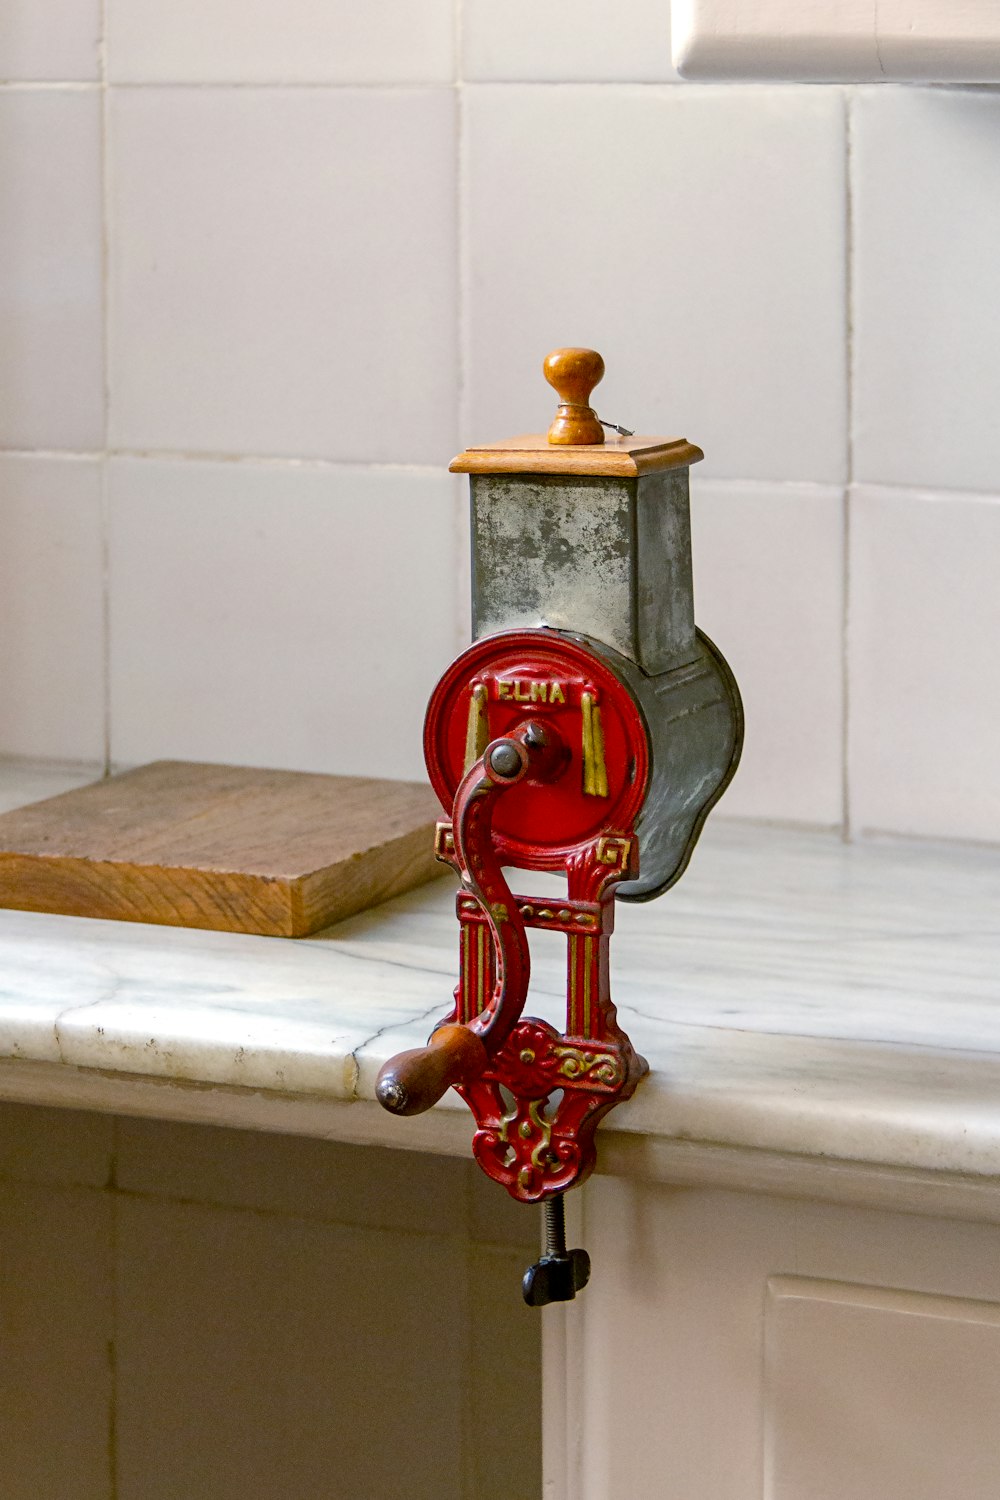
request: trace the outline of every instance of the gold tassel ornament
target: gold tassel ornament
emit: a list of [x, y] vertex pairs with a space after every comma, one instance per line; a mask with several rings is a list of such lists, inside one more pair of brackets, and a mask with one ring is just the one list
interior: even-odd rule
[[605, 798], [609, 795], [605, 756], [603, 732], [601, 721], [601, 712], [594, 693], [586, 690], [581, 697], [582, 723], [583, 789], [585, 795]]
[[465, 752], [465, 770], [467, 771], [484, 752], [489, 742], [489, 729], [487, 708], [488, 696], [486, 685], [478, 682], [473, 687], [470, 699]]

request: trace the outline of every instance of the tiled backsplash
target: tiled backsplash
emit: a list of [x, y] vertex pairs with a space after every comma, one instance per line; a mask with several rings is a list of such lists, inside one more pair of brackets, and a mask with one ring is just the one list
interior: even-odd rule
[[166, 755], [417, 776], [423, 698], [467, 631], [464, 487], [444, 470], [458, 446], [543, 426], [552, 403], [539, 360], [556, 343], [593, 343], [607, 358], [601, 413], [642, 430], [683, 433], [707, 448], [692, 485], [699, 621], [733, 661], [746, 694], [746, 762], [724, 805], [729, 814], [873, 830], [1000, 840], [1000, 697], [993, 683], [1000, 561], [1000, 343], [996, 328], [1000, 226], [1000, 96], [956, 89], [690, 85], [671, 73], [666, 8], [656, 0], [540, 6], [533, 0], [387, 0], [379, 7], [292, 0], [106, 0], [106, 36], [95, 0], [11, 0], [0, 33], [0, 248], [0, 755], [122, 764]]

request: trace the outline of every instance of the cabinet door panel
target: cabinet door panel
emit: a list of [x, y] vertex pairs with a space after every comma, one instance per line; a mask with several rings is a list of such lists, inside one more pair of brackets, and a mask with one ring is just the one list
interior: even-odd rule
[[1000, 1447], [994, 1439], [1000, 1427], [1000, 1304], [803, 1278], [775, 1277], [769, 1280], [765, 1321], [765, 1500], [937, 1500], [954, 1495], [966, 1500], [995, 1500], [1000, 1491]]

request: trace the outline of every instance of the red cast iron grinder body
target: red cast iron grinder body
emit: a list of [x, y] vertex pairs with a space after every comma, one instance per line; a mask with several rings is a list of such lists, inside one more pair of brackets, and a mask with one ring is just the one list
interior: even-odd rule
[[[627, 687], [585, 641], [546, 628], [505, 633], [478, 641], [448, 668], [430, 699], [425, 726], [425, 754], [431, 782], [450, 818], [438, 824], [437, 853], [459, 873], [460, 975], [453, 1012], [431, 1038], [430, 1058], [438, 1041], [456, 1060], [439, 1075], [456, 1087], [476, 1118], [473, 1152], [485, 1172], [522, 1203], [542, 1201], [584, 1180], [594, 1167], [596, 1125], [616, 1103], [631, 1096], [647, 1068], [618, 1024], [609, 986], [609, 945], [614, 926], [615, 886], [639, 873], [635, 822], [647, 790], [650, 762], [648, 735], [641, 709]], [[522, 1015], [530, 976], [529, 927], [559, 932], [567, 944], [566, 1023], [562, 1033], [547, 1021]], [[514, 894], [503, 868], [566, 872], [567, 894], [556, 898]]]

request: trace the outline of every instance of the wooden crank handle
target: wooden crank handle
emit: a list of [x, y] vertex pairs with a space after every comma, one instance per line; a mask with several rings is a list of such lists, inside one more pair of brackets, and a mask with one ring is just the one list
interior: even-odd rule
[[390, 1112], [402, 1116], [414, 1115], [426, 1111], [441, 1099], [450, 1087], [481, 1075], [488, 1062], [487, 1050], [478, 1035], [462, 1024], [445, 1024], [434, 1032], [427, 1046], [398, 1054], [383, 1065], [378, 1075], [375, 1091], [379, 1103]]

